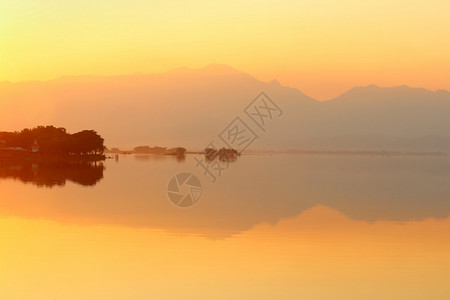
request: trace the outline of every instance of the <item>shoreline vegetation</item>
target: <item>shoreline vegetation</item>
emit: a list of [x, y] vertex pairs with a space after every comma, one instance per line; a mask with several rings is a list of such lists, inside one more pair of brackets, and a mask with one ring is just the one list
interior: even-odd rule
[[143, 146], [139, 146], [131, 150], [121, 150], [118, 148], [105, 149], [104, 153], [109, 154], [117, 154], [129, 155], [133, 154], [152, 155], [171, 155], [179, 157], [185, 156], [187, 154], [201, 154], [205, 155], [206, 159], [211, 161], [217, 158], [220, 160], [236, 160], [241, 154], [237, 150], [229, 148], [222, 148], [218, 150], [210, 148], [206, 148], [205, 150], [201, 151], [187, 151], [186, 148], [182, 147], [169, 148], [156, 146], [155, 147]]
[[64, 162], [95, 162], [104, 161], [107, 157], [103, 154], [87, 154], [83, 155], [71, 154], [51, 154], [31, 153], [15, 151], [6, 151], [0, 148], [0, 163], [9, 162], [19, 161], [24, 162], [45, 163], [49, 162], [53, 163]]
[[[50, 126], [39, 126], [32, 129], [24, 129], [19, 132], [0, 132], [0, 163], [19, 161], [39, 163], [78, 162], [95, 162], [102, 161], [109, 157], [104, 154], [136, 154], [167, 155], [183, 157], [187, 154], [202, 154], [209, 161], [217, 159], [224, 161], [233, 161], [243, 154], [234, 149], [228, 148], [215, 149], [207, 148], [202, 151], [188, 151], [183, 147], [177, 147], [171, 148], [155, 146], [138, 146], [131, 150], [122, 150], [118, 148], [107, 149], [104, 145], [104, 140], [95, 130], [85, 130], [73, 134], [67, 133], [65, 128]], [[337, 150], [333, 151], [292, 149], [283, 151], [247, 151], [245, 155], [301, 154], [326, 155], [350, 155], [381, 156], [385, 157], [394, 156], [425, 156], [448, 157], [450, 153], [437, 151], [433, 152], [417, 151], [357, 151]]]
[[22, 131], [10, 132], [0, 132], [0, 162], [19, 160], [23, 161], [44, 162], [56, 162], [69, 161], [74, 162], [78, 161], [93, 162], [105, 160], [104, 149], [105, 151], [104, 140], [95, 130], [85, 130], [72, 134], [68, 133], [65, 128], [50, 126], [39, 126], [31, 129], [23, 129]]
[[[383, 156], [439, 156], [441, 157], [450, 156], [450, 153], [439, 151], [430, 152], [422, 151], [386, 151], [382, 150], [378, 151], [367, 151], [363, 150], [359, 151], [341, 150], [305, 150], [297, 149], [282, 151], [247, 151], [244, 153], [240, 153], [233, 149], [223, 148], [219, 150], [209, 149], [208, 148], [202, 151], [190, 151], [186, 150], [183, 154], [203, 154], [210, 157], [222, 157], [227, 154], [231, 157], [236, 157], [244, 155], [262, 155], [285, 154], [295, 154], [306, 155], [310, 154], [319, 155], [336, 155]], [[144, 152], [132, 150], [121, 150], [118, 148], [106, 149], [104, 154], [118, 154], [129, 155], [136, 154], [159, 155], [172, 155], [164, 152], [152, 151]], [[166, 148], [160, 147], [153, 147], [156, 148]]]

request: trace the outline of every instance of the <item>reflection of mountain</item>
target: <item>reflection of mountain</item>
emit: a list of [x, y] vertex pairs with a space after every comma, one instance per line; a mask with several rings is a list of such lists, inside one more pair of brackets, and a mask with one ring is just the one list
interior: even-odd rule
[[[101, 77], [66, 77], [46, 82], [6, 83], [0, 87], [0, 127], [9, 130], [43, 124], [63, 124], [70, 131], [76, 131], [87, 126], [96, 129], [108, 142], [108, 146], [129, 146], [148, 143], [185, 146], [189, 149], [201, 150], [230, 123], [260, 91], [265, 91], [284, 111], [283, 116], [271, 124], [269, 129], [251, 148], [284, 149], [301, 148], [307, 150], [389, 150], [429, 151], [450, 151], [450, 93], [443, 90], [431, 91], [403, 86], [391, 88], [372, 86], [355, 88], [332, 100], [323, 102], [315, 101], [296, 89], [281, 86], [276, 80], [269, 83], [259, 81], [247, 74], [226, 66], [216, 65], [197, 70], [181, 69], [162, 74]], [[38, 108], [34, 103], [43, 103]]]
[[102, 163], [94, 163], [82, 161], [76, 162], [67, 161], [49, 162], [42, 162], [36, 163], [29, 161], [15, 161], [13, 162], [0, 162], [0, 180], [4, 178], [10, 178], [27, 183], [31, 183], [40, 186], [52, 187], [55, 186], [64, 186], [67, 180], [71, 181], [80, 185], [89, 186], [93, 186], [103, 178], [104, 167]]
[[[450, 160], [445, 157], [398, 157], [286, 155], [263, 156], [259, 155], [244, 155], [215, 183], [211, 183], [194, 165], [193, 157], [189, 155], [182, 165], [171, 159], [164, 161], [141, 161], [125, 156], [117, 163], [108, 160], [108, 176], [95, 189], [62, 189], [57, 193], [44, 189], [34, 189], [27, 194], [18, 187], [13, 191], [17, 201], [9, 201], [7, 197], [0, 197], [0, 215], [36, 218], [45, 218], [62, 222], [71, 222], [83, 224], [109, 224], [157, 228], [180, 234], [193, 234], [221, 238], [245, 231], [261, 223], [275, 224], [281, 220], [297, 216], [313, 206], [322, 205], [336, 209], [352, 219], [368, 222], [388, 221], [418, 221], [430, 218], [448, 218], [450, 214]], [[186, 209], [180, 209], [171, 204], [166, 193], [168, 182], [174, 175], [186, 171], [193, 173], [202, 181], [203, 193], [196, 206]]]

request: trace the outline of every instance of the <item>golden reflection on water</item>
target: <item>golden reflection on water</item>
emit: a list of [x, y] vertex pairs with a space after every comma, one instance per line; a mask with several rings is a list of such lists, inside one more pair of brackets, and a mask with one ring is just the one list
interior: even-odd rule
[[0, 254], [0, 299], [231, 299], [272, 299], [277, 298], [310, 299], [446, 299], [450, 294], [448, 283], [450, 276], [450, 219], [403, 222], [382, 222], [370, 223], [351, 220], [335, 210], [322, 206], [317, 206], [292, 219], [282, 220], [275, 225], [261, 224], [248, 231], [223, 240], [216, 240], [203, 237], [174, 235], [160, 230], [114, 226], [95, 226], [63, 225], [49, 221], [6, 218], [0, 220], [1, 243]]
[[[181, 171], [198, 172], [188, 155], [185, 162], [170, 158], [138, 157], [121, 157], [118, 163], [110, 159], [93, 184], [83, 185], [86, 172], [91, 177], [91, 168], [74, 168], [75, 172], [52, 171], [54, 166], [47, 166], [42, 176], [26, 168], [19, 174], [8, 165], [0, 171], [0, 299], [306, 299], [450, 299], [450, 196], [450, 161], [446, 158], [390, 158], [273, 155], [275, 156], [243, 156], [217, 184], [208, 183], [203, 177], [204, 194], [198, 203], [190, 209], [179, 209], [168, 201], [165, 189], [170, 178]], [[48, 181], [59, 183], [50, 188], [36, 187]]]

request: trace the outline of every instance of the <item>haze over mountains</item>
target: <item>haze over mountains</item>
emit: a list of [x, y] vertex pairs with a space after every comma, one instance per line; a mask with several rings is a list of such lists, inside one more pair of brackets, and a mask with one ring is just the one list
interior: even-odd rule
[[190, 149], [201, 149], [219, 134], [235, 117], [240, 116], [245, 120], [244, 109], [262, 90], [280, 106], [284, 114], [270, 123], [265, 133], [254, 126], [255, 131], [260, 137], [250, 148], [256, 150], [287, 150], [291, 149], [314, 150], [330, 150], [442, 151], [450, 152], [450, 92], [444, 90], [432, 91], [404, 86], [388, 88], [382, 88], [375, 86], [357, 87], [340, 96], [328, 101], [320, 102], [307, 96], [297, 89], [282, 86], [275, 80], [268, 83], [260, 81], [245, 73], [223, 65], [212, 65], [201, 69], [193, 70], [184, 68], [173, 70], [163, 74], [115, 76], [107, 77], [96, 76], [66, 77], [44, 82], [0, 83], [0, 130], [14, 131], [27, 127], [50, 124], [67, 128], [71, 132], [87, 129], [94, 129], [105, 138], [108, 147], [131, 148], [138, 145], [184, 146]]

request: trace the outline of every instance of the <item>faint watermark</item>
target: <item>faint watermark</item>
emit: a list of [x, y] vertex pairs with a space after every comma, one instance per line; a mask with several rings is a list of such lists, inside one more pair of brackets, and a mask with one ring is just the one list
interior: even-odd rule
[[268, 123], [278, 117], [281, 117], [283, 114], [283, 112], [279, 106], [270, 98], [263, 92], [262, 92], [243, 110], [246, 114], [261, 130], [265, 132], [267, 127]]
[[167, 194], [170, 201], [174, 204], [179, 207], [188, 207], [192, 206], [197, 203], [201, 196], [202, 192], [202, 186], [200, 180], [194, 175], [190, 173], [179, 173], [170, 180], [167, 187]]
[[258, 132], [265, 133], [269, 124], [275, 119], [280, 117], [284, 114], [282, 110], [266, 93], [262, 92], [244, 108], [244, 115], [235, 117], [217, 136], [204, 148], [216, 151], [218, 157], [215, 159], [204, 159], [209, 157], [194, 157], [196, 167], [202, 167], [203, 175], [210, 178], [212, 182], [216, 182], [218, 177], [222, 176], [225, 171], [229, 169], [230, 161], [234, 160], [235, 156], [232, 152], [224, 150], [220, 150], [226, 147], [236, 150], [240, 154], [244, 153], [259, 137]]
[[239, 117], [236, 117], [218, 136], [224, 144], [230, 148], [235, 149], [241, 153], [245, 151], [258, 137], [254, 131]]
[[[196, 166], [202, 169], [203, 176], [209, 177], [212, 182], [216, 182], [218, 177], [222, 176], [229, 168], [231, 162], [237, 159], [237, 157], [243, 153], [260, 137], [257, 133], [265, 133], [270, 123], [284, 114], [282, 110], [266, 93], [262, 92], [245, 107], [242, 114], [237, 116], [214, 138], [206, 145], [204, 152], [193, 158]], [[189, 207], [195, 204], [199, 199], [202, 193], [201, 181], [191, 173], [182, 173], [175, 176], [170, 180], [167, 190], [168, 196], [171, 202], [180, 207]], [[181, 191], [183, 186], [185, 191]]]

